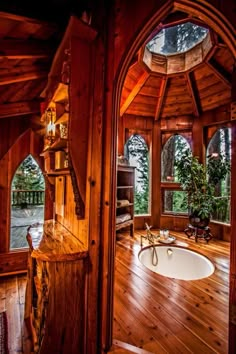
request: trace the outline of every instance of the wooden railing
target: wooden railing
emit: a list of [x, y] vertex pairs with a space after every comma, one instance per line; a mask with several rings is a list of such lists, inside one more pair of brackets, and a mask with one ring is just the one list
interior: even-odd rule
[[31, 191], [27, 190], [12, 190], [12, 200], [11, 202], [12, 206], [19, 206], [23, 207], [29, 205], [43, 205], [44, 203], [44, 191], [32, 190]]

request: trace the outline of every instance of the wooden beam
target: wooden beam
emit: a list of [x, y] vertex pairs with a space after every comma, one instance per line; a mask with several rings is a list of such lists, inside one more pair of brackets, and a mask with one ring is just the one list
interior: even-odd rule
[[146, 73], [143, 73], [134, 87], [123, 104], [120, 110], [120, 116], [124, 116], [123, 115], [129, 106], [135, 98], [146, 81], [149, 76], [149, 73], [145, 72]]
[[37, 59], [42, 58], [52, 57], [55, 51], [56, 43], [46, 43], [41, 41], [33, 40], [0, 40], [0, 59], [6, 57], [10, 59], [28, 59], [33, 58]]
[[199, 117], [201, 110], [200, 105], [200, 101], [196, 86], [196, 83], [192, 72], [188, 72], [190, 73], [186, 73], [187, 85], [192, 101], [193, 105], [194, 116]]
[[41, 70], [37, 71], [31, 72], [21, 75], [23, 74], [17, 76], [17, 75], [0, 76], [0, 86], [20, 82], [26, 81], [39, 79], [44, 78], [48, 76], [48, 72], [46, 71], [40, 71]]
[[162, 80], [160, 88], [159, 93], [157, 104], [155, 115], [155, 120], [158, 120], [162, 107], [163, 102], [166, 89], [168, 80], [168, 77], [163, 77]]
[[[41, 26], [45, 26], [50, 27], [50, 28], [55, 30], [57, 29], [57, 25], [50, 22], [48, 22], [41, 20], [33, 19], [33, 18], [15, 14], [3, 11], [0, 11], [0, 18], [3, 19], [11, 20], [13, 21], [26, 23], [26, 22], [31, 24], [31, 26], [37, 26], [35, 25]], [[8, 4], [7, 7], [8, 8], [9, 8]]]
[[217, 77], [227, 86], [231, 88], [232, 85], [230, 76], [231, 77], [230, 73], [229, 73], [213, 58], [211, 58], [207, 63], [207, 64], [212, 70]]
[[34, 101], [28, 102], [30, 101], [27, 101], [23, 102], [13, 103], [5, 104], [1, 104], [0, 107], [0, 119], [9, 117], [26, 115], [30, 114], [39, 113], [40, 111], [40, 102], [38, 101]]

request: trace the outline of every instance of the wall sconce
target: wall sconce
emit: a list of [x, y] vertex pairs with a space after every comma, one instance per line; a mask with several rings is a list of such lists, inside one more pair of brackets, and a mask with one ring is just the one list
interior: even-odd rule
[[55, 140], [55, 129], [56, 113], [55, 108], [50, 107], [45, 111], [46, 123], [46, 138], [48, 141], [50, 146]]

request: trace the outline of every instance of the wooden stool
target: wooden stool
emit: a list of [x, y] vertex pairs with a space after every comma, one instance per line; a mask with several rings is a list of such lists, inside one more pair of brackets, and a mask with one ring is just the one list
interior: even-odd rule
[[190, 224], [189, 224], [187, 228], [184, 230], [185, 234], [188, 236], [189, 239], [191, 236], [195, 237], [195, 242], [199, 241], [198, 240], [198, 238], [203, 238], [208, 244], [209, 240], [211, 240], [213, 236], [212, 237], [211, 231], [209, 226], [204, 227], [194, 226]]

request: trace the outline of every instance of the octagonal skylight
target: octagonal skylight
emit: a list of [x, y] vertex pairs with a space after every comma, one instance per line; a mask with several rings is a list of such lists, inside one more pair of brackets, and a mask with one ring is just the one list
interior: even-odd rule
[[168, 55], [176, 54], [185, 52], [194, 47], [199, 43], [204, 40], [207, 35], [209, 31], [205, 28], [197, 25], [190, 22], [185, 23], [163, 29], [149, 41], [146, 45], [150, 52], [157, 54]]

